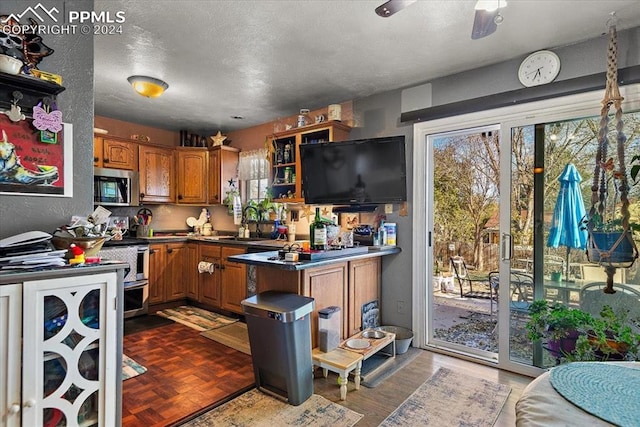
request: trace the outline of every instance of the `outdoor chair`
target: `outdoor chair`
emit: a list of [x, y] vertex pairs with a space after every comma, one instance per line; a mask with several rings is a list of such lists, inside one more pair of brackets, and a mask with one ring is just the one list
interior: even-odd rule
[[[509, 307], [511, 314], [524, 316], [528, 316], [529, 312], [529, 307], [533, 301], [533, 276], [512, 270], [510, 274], [510, 294]], [[498, 301], [499, 287], [499, 272], [491, 272], [489, 275], [489, 282], [494, 293], [496, 302]], [[493, 313], [493, 298], [491, 310]]]
[[594, 316], [598, 317], [604, 305], [609, 305], [618, 317], [626, 318], [631, 326], [636, 332], [640, 333], [640, 286], [614, 283], [613, 288], [616, 292], [613, 294], [606, 294], [602, 291], [606, 286], [606, 282], [598, 282], [590, 283], [582, 287], [580, 291], [580, 308]]
[[[456, 279], [459, 285], [461, 298], [467, 297], [470, 298], [481, 298], [495, 300], [493, 289], [488, 278], [484, 279], [471, 279], [466, 265], [462, 257], [457, 256], [450, 258], [451, 265]], [[465, 293], [465, 288], [470, 289]]]

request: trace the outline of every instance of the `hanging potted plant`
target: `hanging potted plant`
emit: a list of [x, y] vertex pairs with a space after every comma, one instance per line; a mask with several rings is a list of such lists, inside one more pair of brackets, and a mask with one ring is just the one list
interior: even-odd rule
[[[602, 103], [601, 116], [592, 187], [592, 203], [586, 221], [586, 226], [589, 236], [586, 250], [588, 259], [603, 266], [607, 274], [607, 286], [602, 290], [606, 293], [615, 293], [613, 286], [613, 277], [617, 268], [630, 268], [638, 257], [638, 250], [634, 241], [631, 229], [628, 194], [629, 188], [625, 160], [625, 144], [627, 139], [623, 131], [624, 125], [622, 118], [622, 104], [623, 98], [620, 94], [617, 82], [617, 35], [615, 26], [611, 25], [609, 29], [608, 64], [605, 94]], [[609, 144], [609, 111], [612, 106], [616, 111], [616, 147], [618, 165], [616, 169], [613, 158], [607, 159]], [[610, 187], [613, 187], [613, 201], [609, 199]]]

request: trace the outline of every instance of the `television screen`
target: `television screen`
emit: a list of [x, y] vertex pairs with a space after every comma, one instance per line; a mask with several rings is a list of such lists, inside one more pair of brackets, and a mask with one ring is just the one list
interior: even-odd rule
[[300, 145], [303, 190], [306, 204], [347, 204], [351, 205], [393, 203], [407, 200], [406, 179], [405, 136], [388, 137], [337, 142], [329, 142]]

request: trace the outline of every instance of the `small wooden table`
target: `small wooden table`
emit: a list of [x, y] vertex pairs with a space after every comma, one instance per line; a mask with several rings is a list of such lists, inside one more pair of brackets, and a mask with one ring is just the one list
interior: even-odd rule
[[[395, 333], [385, 332], [386, 336], [378, 339], [372, 338], [362, 338], [363, 330], [357, 334], [341, 342], [339, 347], [348, 351], [362, 355], [363, 361], [380, 352], [387, 347], [391, 347], [389, 353], [379, 353], [388, 356], [385, 361], [373, 370], [367, 373], [367, 376], [372, 375], [385, 367], [389, 363], [393, 362], [396, 356], [395, 337], [396, 337]], [[354, 349], [347, 346], [347, 342], [351, 339], [363, 339], [369, 341], [370, 346], [363, 349]]]
[[314, 365], [322, 368], [324, 377], [328, 377], [328, 370], [335, 372], [339, 375], [340, 393], [341, 400], [346, 400], [348, 379], [349, 373], [355, 369], [354, 377], [355, 389], [358, 390], [360, 386], [360, 373], [363, 359], [363, 355], [340, 348], [337, 348], [329, 352], [322, 352], [317, 348], [312, 349], [312, 360]]

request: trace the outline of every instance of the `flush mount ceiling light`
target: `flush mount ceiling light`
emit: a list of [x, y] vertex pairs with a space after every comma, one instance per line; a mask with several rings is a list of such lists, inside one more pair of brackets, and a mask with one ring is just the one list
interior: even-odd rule
[[167, 83], [161, 80], [147, 76], [135, 75], [137, 76], [132, 76], [127, 79], [132, 86], [136, 92], [143, 96], [151, 98], [155, 98], [160, 96], [168, 87]]

